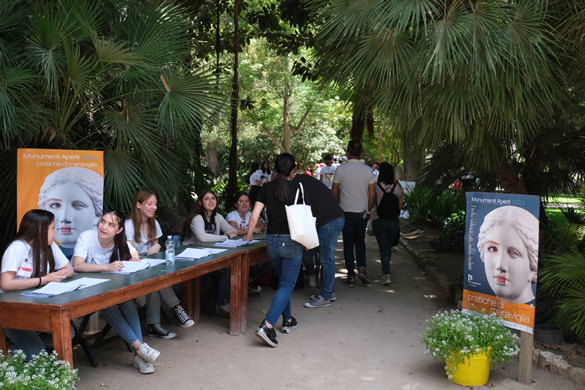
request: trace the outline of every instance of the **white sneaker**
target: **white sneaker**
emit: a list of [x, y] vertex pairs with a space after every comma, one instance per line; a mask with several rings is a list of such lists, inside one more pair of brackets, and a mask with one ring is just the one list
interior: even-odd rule
[[313, 288], [316, 287], [316, 276], [312, 275], [314, 276], [309, 276], [308, 284], [308, 288], [309, 287]]
[[159, 357], [160, 353], [159, 351], [149, 346], [145, 343], [142, 343], [137, 351], [137, 355], [145, 361], [149, 363], [153, 362]]
[[134, 355], [133, 360], [133, 366], [137, 368], [141, 374], [150, 374], [154, 372], [154, 368], [152, 364], [145, 362], [142, 358], [137, 355]]
[[398, 246], [392, 246], [391, 249], [392, 252], [394, 252], [398, 251]]

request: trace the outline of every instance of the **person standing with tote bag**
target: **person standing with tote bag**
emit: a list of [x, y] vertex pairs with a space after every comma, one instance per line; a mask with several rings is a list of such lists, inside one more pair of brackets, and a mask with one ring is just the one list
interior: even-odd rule
[[[262, 187], [258, 195], [249, 223], [248, 233], [243, 239], [250, 242], [253, 238], [253, 231], [262, 210], [266, 206], [270, 223], [268, 225], [266, 240], [268, 254], [279, 278], [279, 286], [273, 298], [267, 315], [255, 333], [263, 342], [272, 347], [278, 347], [274, 326], [282, 314], [283, 318], [281, 332], [287, 334], [299, 326], [291, 311], [290, 298], [297, 280], [302, 261], [303, 251], [303, 245], [291, 239], [285, 206], [293, 204], [298, 186], [291, 182], [294, 176], [295, 160], [293, 156], [287, 153], [283, 153], [276, 157], [275, 169], [277, 176], [275, 180]], [[304, 199], [305, 203], [309, 204], [308, 199]]]

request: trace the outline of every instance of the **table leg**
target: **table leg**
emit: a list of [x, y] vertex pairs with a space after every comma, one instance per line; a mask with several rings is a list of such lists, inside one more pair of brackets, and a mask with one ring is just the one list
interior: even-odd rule
[[53, 311], [51, 314], [52, 334], [53, 338], [54, 349], [58, 354], [58, 359], [67, 361], [72, 368], [73, 366], [71, 324], [70, 326], [71, 315], [69, 311]]
[[242, 254], [233, 259], [230, 266], [230, 279], [231, 283], [230, 290], [231, 288], [230, 297], [230, 335], [239, 335], [241, 331], [241, 296], [242, 292], [241, 279], [242, 272], [241, 268], [242, 264]]
[[8, 355], [7, 346], [4, 328], [0, 328], [0, 351], [6, 356]]
[[247, 316], [248, 294], [249, 272], [250, 256], [247, 252], [246, 254], [242, 256], [241, 267], [241, 283], [242, 287], [241, 292], [241, 305], [240, 310], [241, 332], [246, 332], [247, 324]]
[[182, 282], [182, 301], [181, 303], [187, 314], [193, 319], [193, 308], [194, 304], [193, 303], [194, 299], [193, 295], [194, 283], [193, 279]]

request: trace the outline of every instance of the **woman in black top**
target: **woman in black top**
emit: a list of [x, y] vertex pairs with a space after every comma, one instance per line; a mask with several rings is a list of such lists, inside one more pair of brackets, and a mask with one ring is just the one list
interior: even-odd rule
[[278, 346], [274, 326], [282, 313], [283, 319], [281, 333], [289, 333], [298, 327], [297, 322], [291, 313], [290, 298], [298, 277], [303, 255], [303, 245], [291, 240], [285, 206], [290, 205], [294, 202], [297, 186], [291, 181], [294, 176], [295, 160], [293, 156], [287, 153], [282, 153], [276, 158], [275, 169], [277, 176], [275, 180], [262, 187], [258, 195], [249, 223], [250, 228], [244, 240], [252, 241], [253, 229], [263, 208], [266, 206], [270, 223], [268, 224], [266, 241], [268, 254], [279, 277], [279, 287], [272, 300], [270, 308], [265, 319], [254, 333], [268, 345], [274, 347]]

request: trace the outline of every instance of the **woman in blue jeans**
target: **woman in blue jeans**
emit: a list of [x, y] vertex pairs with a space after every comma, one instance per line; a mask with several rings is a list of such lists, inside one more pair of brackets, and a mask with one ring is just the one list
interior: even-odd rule
[[[248, 233], [243, 240], [251, 241], [253, 237], [253, 231], [262, 209], [266, 206], [269, 220], [266, 242], [267, 246], [267, 252], [279, 278], [279, 286], [273, 298], [268, 313], [255, 334], [268, 345], [274, 347], [278, 346], [274, 326], [282, 314], [283, 318], [281, 332], [287, 334], [298, 327], [297, 321], [291, 314], [290, 298], [298, 277], [303, 255], [303, 246], [290, 238], [290, 234], [285, 206], [293, 204], [298, 186], [291, 182], [294, 176], [295, 160], [293, 156], [287, 153], [282, 153], [276, 158], [275, 169], [277, 176], [275, 180], [263, 186], [258, 195], [249, 223]], [[309, 203], [305, 198], [305, 203]]]
[[[101, 218], [96, 229], [87, 230], [79, 235], [74, 249], [73, 260], [78, 272], [116, 272], [124, 268], [122, 260], [140, 261], [138, 251], [127, 242], [124, 224], [124, 215], [116, 209], [105, 213]], [[133, 299], [101, 310], [108, 322], [121, 338], [134, 348], [133, 365], [143, 374], [151, 374], [154, 370], [153, 363], [161, 353], [143, 342], [139, 317]]]
[[391, 248], [396, 235], [399, 234], [399, 218], [387, 219], [379, 217], [377, 210], [384, 195], [384, 193], [388, 193], [392, 192], [398, 199], [398, 211], [402, 209], [403, 203], [402, 190], [399, 184], [395, 180], [395, 176], [393, 166], [387, 162], [382, 162], [379, 167], [378, 182], [375, 187], [376, 199], [372, 220], [372, 227], [379, 247], [382, 266], [380, 273], [382, 281], [382, 285], [386, 286], [391, 284], [391, 272], [390, 268], [391, 252]]

